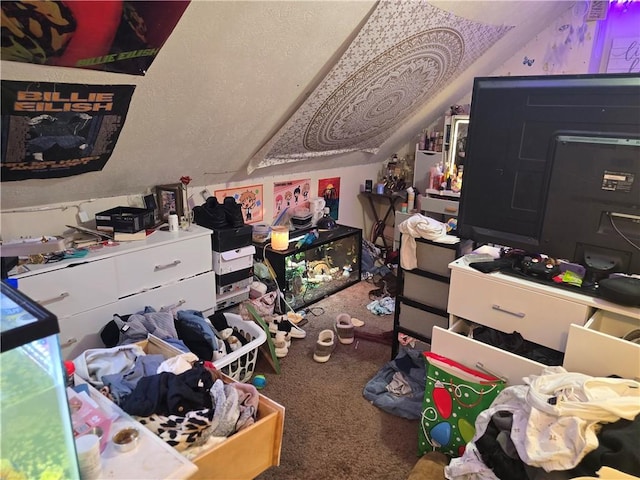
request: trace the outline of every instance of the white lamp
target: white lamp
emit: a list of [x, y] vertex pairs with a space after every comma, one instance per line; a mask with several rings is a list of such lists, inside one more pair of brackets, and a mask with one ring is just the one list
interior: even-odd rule
[[271, 232], [271, 246], [273, 250], [281, 251], [287, 249], [289, 244], [289, 228], [286, 226], [273, 226]]

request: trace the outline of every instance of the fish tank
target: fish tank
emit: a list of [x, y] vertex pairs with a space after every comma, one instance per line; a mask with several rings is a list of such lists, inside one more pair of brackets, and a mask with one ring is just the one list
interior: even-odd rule
[[332, 230], [317, 230], [318, 237], [310, 243], [297, 246], [295, 239], [308, 231], [295, 232], [287, 250], [281, 251], [274, 250], [269, 246], [257, 248], [256, 258], [266, 257], [274, 271], [279, 287], [283, 294], [288, 305], [296, 310], [307, 306], [356, 283], [361, 280], [362, 229], [337, 224]]
[[21, 480], [34, 479], [58, 480], [79, 479], [80, 475], [76, 455], [74, 437], [66, 392], [66, 376], [58, 337], [59, 329], [57, 317], [3, 280], [0, 287], [0, 478]]

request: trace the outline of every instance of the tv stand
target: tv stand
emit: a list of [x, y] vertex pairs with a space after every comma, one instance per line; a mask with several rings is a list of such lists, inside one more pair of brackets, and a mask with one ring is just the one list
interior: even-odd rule
[[539, 376], [545, 365], [494, 346], [482, 343], [467, 335], [475, 325], [482, 325], [506, 333], [519, 332], [524, 339], [564, 353], [563, 367], [568, 370], [595, 376], [617, 375], [626, 378], [640, 378], [640, 345], [623, 339], [630, 331], [640, 328], [640, 308], [623, 306], [585, 293], [536, 280], [513, 271], [502, 271], [483, 273], [469, 266], [463, 257], [449, 264], [451, 275], [447, 311], [449, 315], [448, 328], [433, 326], [431, 350], [471, 367], [480, 363], [482, 368], [507, 378], [510, 385], [522, 383], [522, 378], [532, 374]]

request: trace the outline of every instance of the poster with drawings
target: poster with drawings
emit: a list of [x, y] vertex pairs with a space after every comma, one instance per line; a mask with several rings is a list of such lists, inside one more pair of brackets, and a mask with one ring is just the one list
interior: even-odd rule
[[241, 205], [244, 221], [248, 224], [259, 222], [263, 220], [263, 185], [259, 185], [245, 186], [226, 189], [215, 190], [214, 195], [219, 203], [223, 203], [225, 197], [233, 197], [235, 201]]
[[273, 219], [277, 218], [285, 211], [291, 210], [291, 214], [296, 207], [309, 209], [310, 185], [310, 179], [302, 179], [274, 183], [274, 189], [273, 196], [274, 200]]

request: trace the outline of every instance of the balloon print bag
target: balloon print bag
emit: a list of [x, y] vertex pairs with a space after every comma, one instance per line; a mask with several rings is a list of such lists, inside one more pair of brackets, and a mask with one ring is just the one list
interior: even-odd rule
[[488, 408], [496, 397], [505, 387], [505, 382], [497, 377], [472, 369], [450, 359], [431, 352], [424, 352], [426, 364], [426, 383], [421, 415], [419, 423], [418, 448], [420, 456], [432, 451], [438, 451], [453, 457], [462, 456], [466, 445], [475, 435], [475, 420], [482, 411]]

